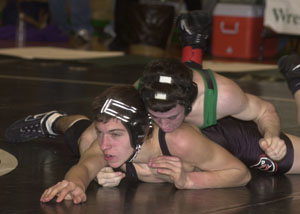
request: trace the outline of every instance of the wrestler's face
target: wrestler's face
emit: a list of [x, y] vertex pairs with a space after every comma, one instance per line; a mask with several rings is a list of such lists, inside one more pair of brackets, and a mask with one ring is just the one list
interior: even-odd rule
[[98, 140], [100, 144], [101, 149], [104, 154], [104, 158], [107, 162], [110, 167], [116, 168], [120, 166], [127, 161], [129, 157], [133, 154], [134, 149], [131, 147], [129, 134], [128, 134], [127, 130], [121, 122], [120, 120], [116, 119], [110, 119], [107, 123], [99, 122], [95, 122], [96, 129], [98, 136]]
[[185, 110], [184, 106], [177, 104], [176, 107], [175, 107], [170, 110], [166, 112], [157, 112], [153, 111], [150, 109], [148, 109], [148, 111], [157, 125], [165, 132], [169, 133], [172, 132], [180, 126], [183, 122], [185, 118]]

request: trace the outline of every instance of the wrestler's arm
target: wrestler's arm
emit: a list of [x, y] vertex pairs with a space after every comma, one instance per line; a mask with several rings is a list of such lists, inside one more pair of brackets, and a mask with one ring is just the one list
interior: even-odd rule
[[[166, 135], [167, 145], [172, 156], [164, 156], [152, 159], [149, 164], [151, 168], [156, 168], [157, 172], [169, 176], [177, 188], [182, 189], [193, 189], [216, 188], [231, 187], [242, 186], [248, 183], [251, 178], [250, 173], [245, 165], [227, 151], [204, 136], [198, 129], [194, 128], [186, 124], [184, 124], [174, 132]], [[194, 170], [186, 170], [186, 165], [193, 166]]]
[[[149, 167], [148, 163], [133, 163], [134, 166], [139, 180], [144, 182], [153, 183], [159, 183], [168, 182], [172, 183], [172, 180], [167, 176], [157, 173], [155, 172], [157, 171]], [[98, 184], [104, 187], [113, 187], [118, 186], [121, 180], [125, 177], [125, 173], [119, 171], [117, 172], [113, 171], [113, 168], [109, 167], [103, 167], [97, 174], [97, 180]], [[125, 166], [122, 167], [125, 168]]]
[[94, 122], [83, 132], [78, 140], [78, 142], [80, 154], [82, 154], [91, 146], [93, 142], [97, 140], [97, 134]]
[[232, 81], [226, 78], [218, 76], [218, 84], [219, 90], [217, 114], [218, 118], [221, 118], [230, 115], [238, 119], [249, 121], [254, 121], [258, 126], [260, 132], [264, 138], [260, 142], [261, 147], [266, 153], [269, 157], [275, 160], [281, 160], [285, 156], [286, 152], [286, 146], [283, 140], [279, 139], [280, 129], [280, 120], [275, 108], [271, 103], [263, 100], [256, 96], [244, 93], [238, 85]]
[[64, 200], [64, 199], [68, 200], [72, 200], [76, 204], [81, 203], [86, 201], [87, 199], [85, 192], [89, 184], [96, 175], [98, 171], [106, 165], [103, 154], [97, 141], [95, 141], [88, 150], [83, 153], [78, 163], [71, 168], [66, 174], [64, 180], [49, 188], [45, 190], [41, 197], [41, 202], [48, 202], [56, 196], [58, 196], [56, 200], [58, 203]]

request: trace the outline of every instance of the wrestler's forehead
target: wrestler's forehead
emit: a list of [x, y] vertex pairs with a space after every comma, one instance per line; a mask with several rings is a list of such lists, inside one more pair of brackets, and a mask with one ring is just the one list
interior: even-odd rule
[[148, 109], [148, 112], [153, 116], [157, 118], [168, 118], [173, 116], [179, 114], [184, 111], [184, 106], [177, 104], [176, 107], [173, 108], [166, 112], [157, 112], [153, 111], [150, 109]]
[[120, 130], [126, 130], [126, 129], [122, 123], [121, 120], [114, 118], [110, 119], [109, 121], [105, 122], [97, 122], [95, 123], [96, 127], [99, 131], [106, 131], [119, 129]]

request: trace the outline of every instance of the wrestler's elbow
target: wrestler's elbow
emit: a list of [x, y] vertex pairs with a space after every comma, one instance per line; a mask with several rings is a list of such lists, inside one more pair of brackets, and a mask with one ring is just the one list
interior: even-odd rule
[[266, 119], [264, 118], [268, 119], [271, 118], [278, 117], [278, 114], [274, 105], [275, 104], [273, 104], [269, 102], [265, 102], [263, 108], [261, 108], [262, 114], [260, 118], [258, 119]]
[[248, 168], [246, 167], [244, 167], [240, 169], [240, 178], [238, 184], [238, 186], [244, 186], [248, 184], [252, 177], [250, 172]]

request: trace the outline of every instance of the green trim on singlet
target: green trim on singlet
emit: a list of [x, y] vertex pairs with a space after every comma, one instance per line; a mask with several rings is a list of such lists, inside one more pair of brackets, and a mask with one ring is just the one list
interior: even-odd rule
[[138, 90], [140, 90], [141, 84], [141, 79], [143, 78], [138, 78], [140, 79], [136, 80], [135, 84], [134, 82], [134, 87]]
[[[211, 70], [199, 70], [193, 69], [196, 71], [201, 75], [204, 81], [204, 88], [205, 86], [204, 93], [204, 101], [203, 120], [203, 125], [199, 128], [201, 129], [205, 128], [209, 126], [215, 125], [217, 122], [216, 118], [217, 110], [217, 102], [218, 90], [215, 77], [214, 76]], [[208, 86], [207, 79], [203, 72], [207, 72], [211, 80], [213, 85], [213, 89], [208, 88]]]

